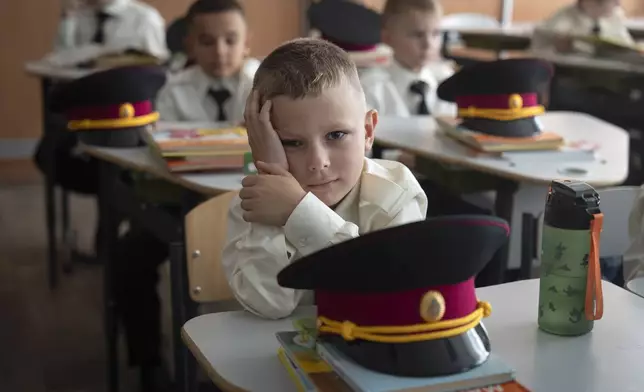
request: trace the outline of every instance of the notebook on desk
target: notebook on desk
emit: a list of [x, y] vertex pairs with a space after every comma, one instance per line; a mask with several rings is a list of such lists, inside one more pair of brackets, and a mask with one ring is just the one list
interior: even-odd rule
[[549, 150], [556, 150], [564, 144], [564, 138], [553, 132], [543, 132], [537, 136], [524, 138], [495, 136], [481, 133], [460, 126], [460, 119], [452, 118], [437, 117], [436, 121], [446, 135], [479, 151], [497, 153], [511, 151], [526, 151]]
[[507, 383], [514, 381], [514, 369], [508, 365], [493, 352], [483, 364], [471, 370], [462, 373], [440, 377], [421, 378], [413, 377], [398, 377], [370, 370], [357, 364], [330, 345], [323, 343], [318, 343], [316, 347], [320, 357], [328, 363], [347, 383], [353, 391], [360, 392], [453, 392], [462, 391]]

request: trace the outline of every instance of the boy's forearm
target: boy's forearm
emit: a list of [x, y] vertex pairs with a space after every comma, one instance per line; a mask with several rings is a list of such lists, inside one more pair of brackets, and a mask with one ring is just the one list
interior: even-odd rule
[[301, 201], [290, 216], [284, 227], [285, 237], [291, 244], [297, 248], [299, 253], [304, 256], [314, 253], [329, 246], [357, 237], [359, 234], [358, 226], [351, 222], [346, 221], [311, 193], [308, 193]]

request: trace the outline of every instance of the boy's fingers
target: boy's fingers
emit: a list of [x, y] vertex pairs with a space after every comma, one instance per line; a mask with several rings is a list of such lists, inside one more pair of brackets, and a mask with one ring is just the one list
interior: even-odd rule
[[[256, 184], [258, 180], [258, 176], [256, 175], [250, 175], [243, 178], [241, 183], [243, 187], [247, 187], [252, 186]], [[241, 196], [241, 190], [240, 192], [240, 198]]]
[[250, 223], [254, 222], [255, 215], [253, 212], [245, 211], [244, 211], [242, 216], [244, 220], [245, 221]]
[[264, 173], [274, 175], [285, 175], [289, 174], [289, 172], [277, 164], [262, 162], [264, 161], [257, 161], [256, 164], [257, 169], [263, 172]]
[[271, 129], [272, 131], [272, 125], [270, 121], [270, 111], [272, 107], [272, 101], [268, 100], [267, 100], [262, 107], [260, 112], [259, 114], [259, 118], [262, 123], [262, 125], [267, 129]]

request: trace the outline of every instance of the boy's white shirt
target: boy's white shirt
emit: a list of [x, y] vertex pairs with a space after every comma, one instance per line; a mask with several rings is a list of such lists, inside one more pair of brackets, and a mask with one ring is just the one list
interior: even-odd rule
[[227, 243], [223, 251], [222, 265], [231, 288], [238, 301], [249, 311], [259, 316], [272, 319], [287, 317], [300, 304], [312, 302], [312, 292], [285, 288], [278, 285], [276, 277], [283, 268], [300, 258], [309, 255], [327, 247], [379, 229], [425, 220], [427, 208], [427, 197], [414, 176], [406, 166], [397, 162], [365, 158], [363, 173], [358, 183], [333, 211], [311, 193], [307, 194], [294, 210], [284, 227], [277, 227], [244, 222], [239, 196], [233, 199], [229, 213]]
[[412, 83], [421, 80], [426, 82], [429, 86], [426, 100], [433, 116], [455, 116], [457, 111], [454, 103], [444, 101], [439, 99], [436, 94], [437, 89], [440, 83], [454, 74], [454, 70], [449, 62], [435, 62], [423, 68], [419, 73], [415, 73], [402, 66], [393, 58], [387, 67], [373, 68], [361, 75], [361, 83], [365, 94], [367, 105], [370, 109], [375, 109], [382, 115], [407, 117], [415, 115], [421, 99], [417, 94], [412, 93], [409, 89]]
[[[168, 57], [168, 50], [166, 46], [165, 21], [159, 12], [153, 7], [146, 3], [135, 0], [115, 0], [103, 9], [112, 16], [105, 22], [105, 47], [120, 50], [130, 48], [142, 50], [164, 60]], [[93, 11], [84, 9], [78, 11], [72, 16], [64, 18], [59, 23], [55, 44], [55, 51], [69, 50], [75, 48], [81, 49], [86, 46], [91, 45], [96, 29], [96, 19]]]
[[[532, 49], [535, 51], [550, 51], [555, 50], [551, 46], [547, 33], [556, 33], [569, 35], [586, 36], [590, 35], [595, 23], [593, 19], [586, 14], [575, 4], [564, 7], [552, 16], [538, 25], [535, 30], [532, 42]], [[628, 30], [626, 23], [626, 19], [623, 8], [617, 7], [611, 16], [599, 19], [600, 31], [600, 37], [624, 44], [631, 45], [634, 41]]]
[[156, 105], [162, 121], [179, 121], [212, 122], [218, 119], [218, 108], [215, 102], [208, 94], [209, 89], [226, 89], [231, 93], [231, 97], [223, 105], [229, 122], [238, 123], [242, 121], [246, 100], [252, 89], [253, 79], [260, 62], [253, 58], [246, 60], [238, 75], [228, 78], [213, 79], [204, 73], [200, 66], [196, 65], [170, 76], [166, 84], [158, 94]]

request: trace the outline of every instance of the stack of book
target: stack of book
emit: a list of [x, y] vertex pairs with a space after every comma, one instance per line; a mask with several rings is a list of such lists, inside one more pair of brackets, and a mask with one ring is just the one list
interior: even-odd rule
[[399, 377], [376, 372], [360, 366], [331, 346], [301, 332], [287, 331], [275, 334], [280, 344], [277, 355], [299, 392], [450, 392], [530, 392], [527, 388], [514, 379], [514, 370], [493, 353], [486, 362], [477, 368], [458, 374], [432, 378]]
[[242, 170], [244, 166], [244, 156], [250, 152], [246, 130], [242, 127], [229, 127], [227, 128], [209, 129], [201, 128], [152, 130], [147, 134], [148, 144], [152, 149], [155, 156], [162, 159], [164, 163], [170, 171], [174, 173], [231, 170]]
[[509, 151], [527, 151], [550, 150], [557, 150], [565, 144], [564, 139], [558, 134], [551, 132], [543, 132], [537, 136], [520, 138], [504, 137], [489, 135], [462, 127], [459, 120], [455, 118], [446, 118], [440, 117], [435, 119], [446, 135], [455, 139], [479, 151], [494, 153], [499, 153]]

